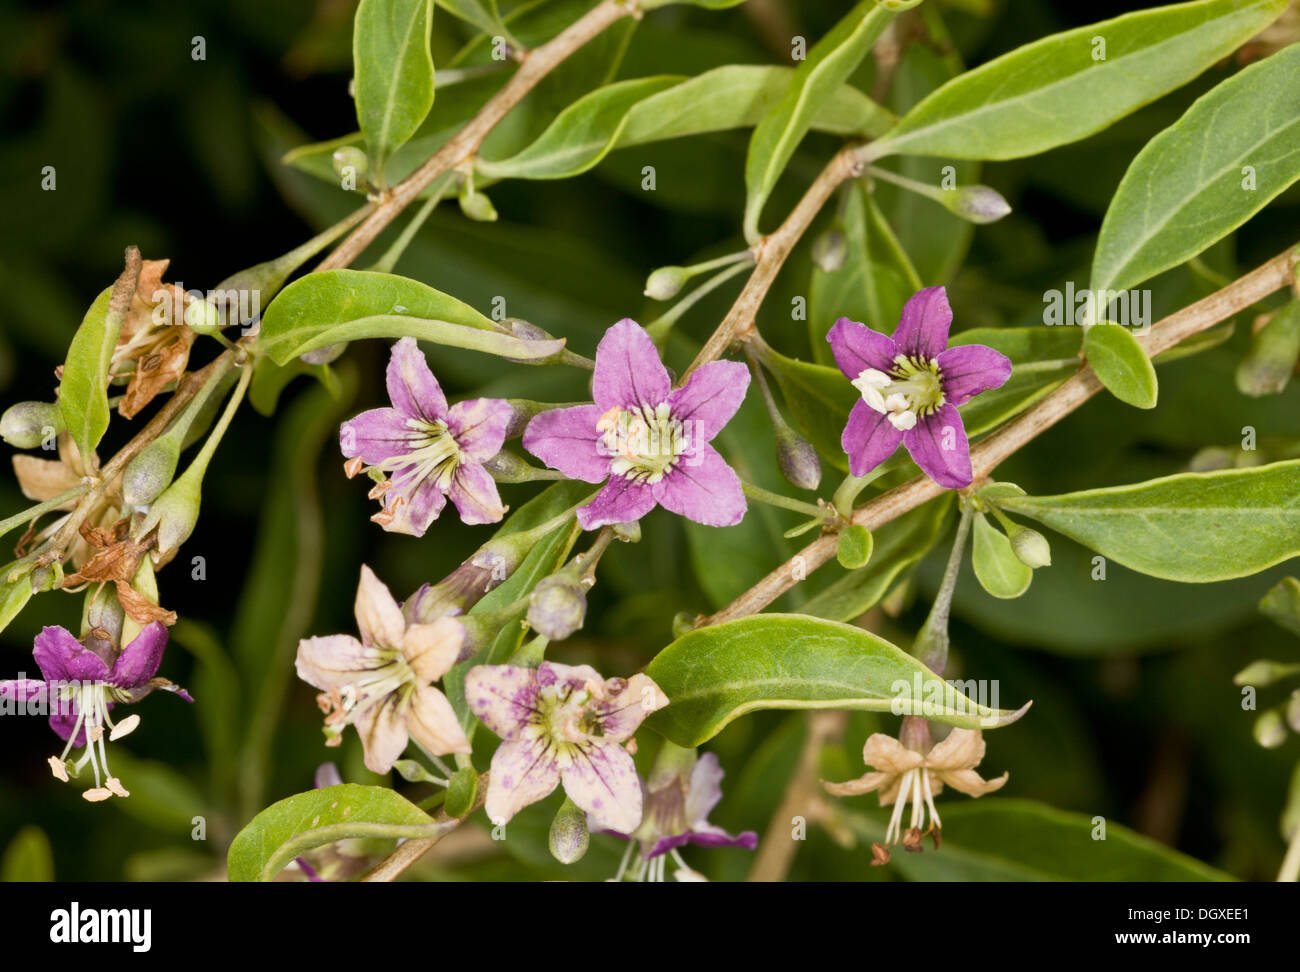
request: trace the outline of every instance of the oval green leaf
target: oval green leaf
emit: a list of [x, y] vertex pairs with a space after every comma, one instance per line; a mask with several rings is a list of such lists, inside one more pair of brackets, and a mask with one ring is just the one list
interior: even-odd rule
[[862, 628], [796, 614], [756, 615], [689, 632], [661, 651], [645, 670], [669, 698], [669, 705], [650, 717], [648, 725], [677, 744], [690, 747], [702, 744], [739, 716], [762, 709], [850, 709], [924, 715], [929, 719], [969, 728], [993, 728], [1014, 722], [1026, 710], [997, 710], [968, 698], [905, 652]]
[[1129, 568], [1151, 576], [1182, 582], [1213, 582], [1251, 575], [1300, 554], [1300, 459], [1250, 468], [1177, 474], [1132, 485], [1088, 490], [1052, 496], [999, 497], [999, 507], [1034, 519]]
[[1005, 599], [1013, 599], [1020, 596], [1028, 589], [1033, 578], [1033, 570], [1016, 558], [1009, 539], [981, 513], [976, 515], [974, 525], [972, 564], [976, 577], [985, 591], [994, 597]]
[[434, 98], [434, 67], [429, 42], [433, 0], [361, 0], [355, 19], [353, 43], [355, 100], [358, 122], [367, 144], [372, 171], [381, 183], [387, 159], [416, 132], [432, 106]]
[[103, 290], [87, 311], [70, 345], [64, 364], [59, 388], [58, 403], [69, 432], [82, 455], [90, 456], [110, 424], [107, 390], [109, 368], [122, 323], [122, 316], [108, 313], [114, 287]]
[[1145, 409], [1154, 408], [1157, 403], [1158, 389], [1154, 366], [1143, 348], [1127, 327], [1104, 322], [1087, 328], [1084, 340], [1085, 357], [1100, 381], [1115, 397], [1132, 406]]

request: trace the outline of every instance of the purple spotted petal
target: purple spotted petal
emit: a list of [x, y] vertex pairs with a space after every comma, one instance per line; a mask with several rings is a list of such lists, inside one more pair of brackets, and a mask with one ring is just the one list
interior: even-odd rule
[[668, 698], [652, 679], [643, 673], [638, 673], [627, 680], [623, 690], [593, 705], [593, 711], [599, 724], [602, 738], [619, 743], [629, 738], [649, 715], [668, 704]]
[[340, 425], [340, 446], [342, 454], [348, 458], [360, 457], [367, 465], [375, 465], [410, 452], [415, 431], [408, 426], [406, 416], [394, 408], [379, 408], [365, 411]]
[[589, 504], [578, 508], [576, 517], [583, 530], [591, 530], [605, 525], [635, 521], [650, 511], [656, 504], [654, 488], [647, 484], [634, 482], [623, 476], [615, 475]]
[[689, 779], [684, 808], [687, 821], [692, 828], [705, 824], [708, 815], [722, 798], [721, 784], [724, 774], [717, 757], [713, 752], [707, 752], [699, 756]]
[[574, 754], [572, 763], [561, 771], [565, 791], [577, 806], [588, 814], [598, 828], [630, 833], [640, 825], [642, 813], [642, 790], [633, 759], [622, 747], [612, 742], [594, 740]]
[[488, 818], [495, 824], [503, 824], [512, 818], [519, 810], [548, 796], [560, 782], [560, 772], [556, 762], [555, 751], [540, 737], [502, 742], [491, 759], [489, 781], [485, 807]]
[[106, 681], [123, 688], [136, 688], [148, 682], [158, 671], [168, 639], [167, 627], [161, 621], [155, 621], [143, 628], [121, 653], [109, 673]]
[[709, 444], [701, 445], [691, 458], [674, 467], [654, 488], [656, 499], [664, 508], [702, 524], [722, 527], [735, 525], [741, 521], [747, 508], [740, 480], [722, 456]]
[[472, 667], [466, 674], [464, 684], [465, 699], [471, 711], [490, 730], [504, 740], [515, 739], [526, 727], [528, 718], [534, 711], [538, 688], [536, 669], [506, 665]]
[[47, 681], [105, 681], [109, 672], [108, 666], [98, 655], [87, 649], [67, 630], [58, 626], [47, 626], [35, 637], [33, 655]]
[[728, 361], [715, 361], [703, 365], [692, 373], [684, 386], [671, 392], [668, 400], [673, 416], [685, 424], [689, 441], [700, 444], [707, 443], [716, 436], [737, 411], [744, 399], [750, 379], [749, 369], [743, 363]]
[[864, 476], [892, 455], [903, 438], [903, 434], [888, 421], [884, 413], [877, 412], [860, 399], [853, 407], [841, 439], [842, 448], [848, 456], [851, 475]]
[[544, 411], [538, 414], [530, 422], [523, 435], [522, 446], [548, 466], [564, 473], [568, 477], [593, 484], [602, 482], [610, 476], [610, 457], [601, 452], [601, 434], [595, 429], [602, 412], [595, 404]]
[[421, 537], [438, 517], [446, 503], [446, 494], [416, 466], [406, 466], [398, 470], [391, 479], [393, 486], [383, 495], [384, 509], [393, 515], [393, 520], [382, 527], [386, 531], [406, 534]]
[[625, 318], [608, 329], [597, 348], [593, 381], [593, 400], [602, 413], [613, 407], [630, 408], [646, 404], [654, 406], [663, 403], [669, 396], [671, 383], [669, 376], [648, 333], [637, 322]]
[[387, 391], [394, 407], [408, 417], [421, 419], [427, 422], [445, 418], [448, 411], [447, 401], [423, 354], [414, 338], [404, 337], [393, 346], [386, 374]]
[[495, 482], [487, 471], [478, 463], [466, 462], [457, 467], [446, 495], [455, 505], [462, 521], [469, 525], [499, 522], [503, 517], [506, 509], [502, 503]]
[[560, 694], [585, 688], [590, 684], [601, 684], [605, 679], [590, 665], [568, 665], [552, 662], [542, 662], [536, 671], [536, 682], [539, 688], [556, 688]]
[[840, 318], [826, 335], [837, 364], [842, 373], [853, 381], [865, 370], [872, 369], [887, 372], [894, 366], [894, 357], [899, 353], [893, 339], [873, 330], [865, 325], [846, 318]]
[[946, 488], [959, 489], [970, 485], [973, 479], [968, 440], [961, 418], [955, 406], [946, 403], [935, 411], [919, 419], [918, 424], [904, 435], [904, 442], [912, 458], [922, 470], [939, 485]]
[[952, 321], [952, 312], [943, 286], [936, 286], [920, 290], [907, 301], [903, 309], [900, 321], [893, 335], [894, 342], [902, 352], [910, 356], [930, 360], [936, 359], [947, 346], [949, 329]]
[[471, 461], [482, 462], [497, 454], [503, 445], [507, 428], [515, 412], [505, 400], [480, 398], [457, 403], [449, 409], [446, 420], [449, 430], [461, 450]]
[[955, 406], [960, 406], [981, 392], [999, 387], [1009, 379], [1013, 365], [1008, 357], [984, 345], [973, 344], [953, 347], [942, 352], [937, 359], [945, 400]]

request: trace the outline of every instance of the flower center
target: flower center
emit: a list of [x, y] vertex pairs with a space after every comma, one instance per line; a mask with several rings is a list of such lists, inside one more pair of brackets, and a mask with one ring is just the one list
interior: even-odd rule
[[[76, 719], [61, 756], [49, 758], [51, 770], [56, 777], [66, 782], [70, 776], [77, 777], [88, 762], [92, 766], [96, 785], [83, 793], [83, 797], [92, 802], [102, 801], [114, 795], [125, 797], [129, 795], [109, 769], [105, 740], [116, 740], [133, 731], [139, 723], [139, 716], [134, 714], [115, 724], [109, 715], [109, 708], [113, 703], [131, 701], [130, 693], [103, 682], [75, 682], [59, 686], [57, 700], [51, 700], [65, 712], [75, 711]], [[68, 764], [67, 760], [77, 738], [84, 730], [85, 750], [75, 762]], [[101, 786], [101, 768], [104, 778]]]
[[416, 466], [416, 479], [431, 479], [438, 488], [445, 491], [450, 485], [456, 469], [463, 457], [458, 444], [443, 420], [436, 420], [431, 423], [409, 417], [405, 423], [410, 430], [410, 451], [384, 461], [379, 467], [390, 473], [405, 467]]
[[599, 725], [589, 707], [593, 695], [586, 689], [548, 687], [538, 692], [535, 709], [529, 719], [530, 734], [545, 741], [548, 748], [554, 748], [560, 768], [570, 765], [592, 737], [599, 734]]
[[669, 405], [665, 403], [655, 407], [643, 405], [633, 409], [612, 408], [601, 416], [596, 429], [602, 433], [603, 453], [614, 457], [611, 466], [612, 472], [639, 482], [655, 483], [662, 479], [676, 464], [688, 445], [683, 423], [672, 415]]
[[888, 373], [870, 368], [863, 371], [851, 382], [860, 392], [863, 400], [874, 410], [885, 415], [895, 428], [904, 431], [914, 428], [918, 419], [938, 409], [945, 401], [941, 377], [936, 362], [930, 359], [914, 358], [899, 353]]
[[369, 647], [367, 651], [375, 666], [359, 674], [356, 680], [330, 692], [323, 692], [317, 696], [317, 704], [325, 715], [326, 746], [339, 746], [344, 729], [377, 703], [381, 703], [389, 695], [397, 693], [399, 708], [405, 707], [416, 684], [415, 674], [399, 648]]

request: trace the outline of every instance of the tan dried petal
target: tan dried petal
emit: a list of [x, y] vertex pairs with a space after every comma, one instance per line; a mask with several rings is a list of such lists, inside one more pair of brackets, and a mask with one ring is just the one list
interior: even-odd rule
[[829, 793], [839, 796], [857, 796], [876, 790], [896, 775], [882, 772], [870, 772], [860, 778], [840, 783], [830, 782], [823, 780], [822, 785]]
[[962, 769], [970, 769], [978, 765], [985, 755], [986, 745], [979, 730], [953, 729], [945, 739], [933, 747], [924, 760], [926, 766], [936, 771]]
[[960, 792], [973, 797], [978, 797], [999, 789], [1006, 783], [1009, 777], [1009, 773], [1003, 773], [1000, 777], [985, 781], [974, 769], [960, 769], [947, 771], [937, 771], [938, 778]]
[[[14, 471], [21, 491], [26, 498], [38, 502], [46, 502], [80, 484], [82, 477], [69, 468], [61, 461], [42, 459], [27, 455], [17, 454], [12, 457]], [[78, 501], [75, 499], [60, 506], [59, 510], [72, 510]]]
[[920, 765], [923, 760], [920, 754], [907, 748], [895, 737], [882, 733], [873, 733], [866, 741], [863, 752], [864, 763], [868, 766], [889, 774], [901, 774]]
[[197, 335], [187, 327], [171, 327], [172, 334], [170, 338], [136, 360], [136, 367], [118, 407], [119, 414], [126, 419], [132, 418], [148, 405], [169, 383], [179, 380], [185, 371], [191, 346]]
[[146, 625], [156, 621], [161, 621], [169, 627], [177, 622], [177, 612], [161, 608], [125, 582], [119, 581], [116, 585], [118, 598], [126, 615], [139, 624]]

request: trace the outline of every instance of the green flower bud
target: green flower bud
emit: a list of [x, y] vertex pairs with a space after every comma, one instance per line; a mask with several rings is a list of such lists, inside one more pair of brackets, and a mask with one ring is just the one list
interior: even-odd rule
[[1243, 394], [1254, 397], [1280, 393], [1285, 388], [1300, 358], [1300, 301], [1293, 301], [1274, 315], [1253, 336], [1249, 351], [1237, 368], [1235, 377], [1238, 390]]
[[184, 319], [186, 324], [198, 334], [210, 334], [219, 332], [222, 324], [222, 315], [214, 304], [206, 300], [193, 300], [185, 310]]
[[107, 583], [97, 588], [93, 585], [88, 589], [82, 621], [82, 634], [94, 630], [106, 631], [113, 642], [120, 643], [125, 619], [125, 614], [113, 585]]
[[548, 844], [552, 856], [562, 864], [569, 865], [581, 860], [588, 850], [590, 837], [585, 814], [567, 797], [550, 825]]
[[685, 611], [681, 611], [674, 616], [671, 627], [672, 635], [674, 639], [680, 638], [694, 630], [697, 615], [691, 612]]
[[1236, 685], [1247, 685], [1263, 688], [1282, 680], [1300, 674], [1300, 664], [1279, 662], [1267, 659], [1259, 659], [1249, 664], [1235, 675], [1233, 680]]
[[1287, 730], [1281, 715], [1276, 709], [1264, 711], [1256, 720], [1253, 729], [1254, 738], [1257, 744], [1265, 748], [1271, 749], [1279, 747], [1285, 741]]
[[134, 457], [123, 472], [122, 489], [124, 502], [129, 506], [137, 508], [146, 507], [156, 499], [171, 482], [178, 464], [180, 451], [179, 444], [172, 435], [164, 435], [149, 445]]
[[363, 150], [355, 146], [344, 146], [334, 151], [331, 160], [335, 174], [342, 180], [350, 177], [355, 180], [355, 184], [359, 187], [364, 184], [369, 172], [369, 158]]
[[1011, 208], [1003, 196], [992, 188], [984, 185], [975, 185], [953, 190], [944, 191], [939, 198], [949, 210], [963, 219], [976, 224], [987, 224], [999, 220], [1011, 212]]
[[443, 810], [451, 817], [458, 818], [468, 814], [476, 801], [479, 783], [479, 776], [472, 766], [465, 766], [458, 770], [449, 782]]
[[849, 524], [839, 531], [837, 539], [837, 561], [846, 569], [855, 570], [865, 566], [869, 561], [874, 545], [872, 534], [865, 527], [858, 524]]
[[497, 483], [515, 484], [535, 481], [537, 468], [512, 452], [504, 449], [481, 464]]
[[52, 439], [66, 428], [61, 411], [56, 404], [32, 401], [17, 403], [6, 410], [0, 418], [0, 438], [15, 448], [30, 449], [39, 447], [48, 439]]
[[528, 624], [540, 634], [552, 641], [563, 640], [582, 627], [587, 609], [586, 594], [580, 582], [571, 576], [562, 573], [551, 575], [538, 583], [530, 596], [527, 617]]
[[640, 541], [642, 536], [641, 528], [639, 519], [629, 522], [610, 525], [613, 537], [623, 542], [635, 543]]
[[1025, 565], [1034, 569], [1051, 565], [1051, 554], [1049, 542], [1041, 533], [1008, 520], [1004, 524], [1014, 555]]
[[644, 294], [652, 299], [661, 301], [670, 299], [678, 294], [681, 289], [690, 278], [690, 274], [685, 268], [678, 266], [665, 266], [657, 269], [651, 273], [647, 279]]
[[822, 473], [821, 463], [815, 449], [808, 440], [799, 434], [783, 421], [777, 422], [774, 414], [774, 431], [778, 465], [785, 479], [798, 488], [806, 490], [815, 490], [819, 485]]
[[49, 564], [36, 567], [32, 571], [30, 575], [31, 586], [34, 593], [45, 592], [59, 588], [63, 582], [64, 574], [61, 563], [56, 560]]
[[521, 340], [552, 340], [552, 335], [540, 327], [528, 321], [518, 318], [506, 318], [501, 323], [507, 327], [511, 335]]
[[492, 222], [498, 220], [498, 214], [490, 200], [485, 194], [478, 192], [467, 192], [459, 195], [459, 205], [464, 215], [471, 220], [487, 222]]
[[201, 493], [198, 478], [191, 479], [188, 473], [177, 480], [154, 501], [138, 532], [138, 536], [144, 536], [156, 527], [158, 532], [157, 549], [160, 554], [166, 554], [177, 548], [188, 539], [196, 526], [199, 515]]
[[812, 258], [815, 264], [823, 271], [827, 273], [834, 273], [842, 267], [847, 255], [847, 242], [842, 229], [834, 228], [818, 236], [812, 246]]

